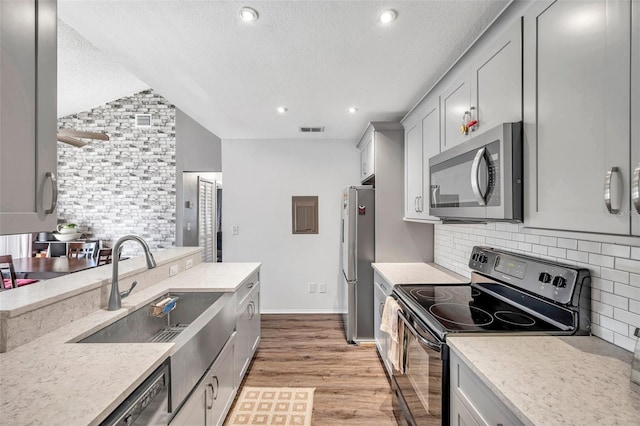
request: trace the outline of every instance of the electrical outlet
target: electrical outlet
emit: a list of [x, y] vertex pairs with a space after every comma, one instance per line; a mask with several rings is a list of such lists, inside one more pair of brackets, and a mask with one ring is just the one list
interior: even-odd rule
[[172, 265], [169, 270], [170, 277], [171, 276], [173, 276], [177, 274], [179, 269], [178, 265]]
[[238, 235], [239, 233], [239, 226], [237, 225], [233, 225], [232, 228], [232, 234], [234, 235]]
[[314, 283], [309, 283], [309, 293], [315, 293], [316, 291], [316, 284]]
[[319, 283], [318, 286], [318, 292], [321, 293], [326, 293], [326, 283]]
[[185, 268], [188, 269], [192, 267], [193, 265], [193, 259], [187, 259], [186, 261]]

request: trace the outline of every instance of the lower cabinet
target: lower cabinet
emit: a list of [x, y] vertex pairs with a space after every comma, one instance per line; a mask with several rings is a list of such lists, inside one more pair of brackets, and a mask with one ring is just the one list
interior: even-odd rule
[[450, 425], [469, 425], [518, 426], [523, 424], [471, 370], [457, 355], [454, 351], [450, 351]]
[[389, 335], [381, 331], [380, 328], [384, 306], [386, 299], [391, 293], [393, 288], [382, 276], [375, 272], [374, 277], [374, 334], [376, 346], [385, 367], [389, 376], [392, 376], [392, 370], [390, 362], [388, 358]]
[[236, 389], [235, 383], [234, 364], [237, 339], [237, 332], [234, 332], [229, 339], [211, 367], [206, 373], [189, 398], [171, 422], [171, 426], [179, 426], [222, 425], [233, 402]]
[[238, 336], [237, 349], [235, 359], [236, 386], [239, 387], [243, 378], [246, 373], [260, 340], [260, 287], [258, 277], [256, 274], [249, 282], [245, 284], [247, 292], [240, 290], [244, 297], [239, 297], [239, 302], [237, 310], [237, 328]]

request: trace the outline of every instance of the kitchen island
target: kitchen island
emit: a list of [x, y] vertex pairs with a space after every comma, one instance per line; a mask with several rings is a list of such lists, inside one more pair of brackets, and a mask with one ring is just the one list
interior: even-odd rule
[[[144, 379], [166, 360], [172, 353], [173, 343], [107, 343], [93, 344], [73, 343], [91, 334], [109, 324], [146, 305], [168, 291], [208, 292], [212, 291], [233, 292], [240, 288], [261, 266], [257, 263], [216, 263], [199, 265], [140, 290], [136, 289], [124, 300], [122, 309], [116, 311], [98, 310], [0, 355], [0, 425], [96, 425], [106, 418]], [[64, 316], [66, 312], [62, 311], [57, 314]]]
[[[548, 336], [484, 336], [454, 337], [446, 339], [453, 353], [461, 360], [462, 369], [468, 368], [473, 381], [481, 387], [487, 387], [484, 395], [491, 394], [524, 425], [638, 425], [640, 417], [640, 394], [633, 391], [630, 386], [630, 375], [632, 354], [597, 337], [583, 336], [552, 337]], [[484, 404], [477, 403], [473, 406], [481, 413], [475, 412], [474, 417], [481, 416]], [[479, 389], [468, 387], [467, 395], [483, 395], [473, 392]], [[452, 380], [452, 397], [458, 384]], [[462, 379], [459, 386], [466, 386]]]

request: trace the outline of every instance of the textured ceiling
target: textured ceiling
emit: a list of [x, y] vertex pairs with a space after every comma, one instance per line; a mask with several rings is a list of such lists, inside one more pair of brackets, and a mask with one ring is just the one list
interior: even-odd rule
[[149, 88], [148, 85], [133, 75], [107, 55], [93, 46], [85, 39], [62, 21], [58, 19], [58, 117], [63, 117], [70, 114], [86, 111], [100, 105]]
[[[59, 17], [89, 41], [88, 51], [95, 56], [95, 46], [204, 126], [222, 138], [301, 138], [298, 126], [325, 126], [325, 134], [304, 135], [314, 138], [359, 138], [368, 121], [400, 119], [422, 96], [510, 2], [505, 0], [391, 1], [224, 1], [178, 0], [152, 1], [58, 0]], [[241, 6], [253, 6], [261, 18], [251, 25], [241, 22], [238, 12]], [[386, 27], [375, 19], [386, 7], [398, 11], [398, 19]], [[276, 112], [277, 106], [286, 106], [289, 112], [281, 115]], [[101, 80], [109, 80], [110, 71], [95, 76]], [[350, 106], [359, 108], [356, 114], [346, 113]], [[108, 84], [118, 84], [117, 72]], [[75, 94], [82, 97], [90, 84]], [[82, 62], [94, 60], [82, 57], [74, 60]]]

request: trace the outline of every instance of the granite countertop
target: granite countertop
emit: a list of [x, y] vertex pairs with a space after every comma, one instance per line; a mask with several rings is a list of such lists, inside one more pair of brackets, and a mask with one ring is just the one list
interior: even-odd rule
[[170, 355], [173, 347], [173, 343], [115, 344], [71, 344], [154, 300], [158, 296], [168, 291], [211, 291], [234, 292], [260, 267], [259, 263], [211, 263], [201, 264], [138, 292], [134, 291], [128, 298], [123, 299], [123, 308], [117, 311], [100, 310], [93, 313], [6, 353], [0, 354], [0, 423], [14, 426], [47, 424], [48, 426], [89, 425], [99, 424], [109, 414], [152, 372]]
[[414, 263], [373, 263], [372, 266], [386, 281], [392, 285], [401, 284], [420, 284], [424, 283], [435, 284], [449, 284], [470, 283], [469, 279], [434, 263], [423, 263], [418, 262]]
[[487, 336], [454, 337], [447, 337], [448, 345], [521, 421], [529, 425], [627, 425], [638, 424], [640, 417], [640, 394], [633, 391], [630, 386], [630, 375], [632, 354], [597, 337], [581, 336], [554, 337], [546, 336]]

